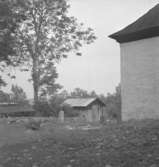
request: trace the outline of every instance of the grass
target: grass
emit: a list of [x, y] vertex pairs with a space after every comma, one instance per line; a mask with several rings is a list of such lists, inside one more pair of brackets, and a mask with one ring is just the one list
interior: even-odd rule
[[[145, 120], [143, 121], [131, 121], [120, 124], [110, 124], [106, 125], [100, 129], [83, 131], [79, 129], [77, 130], [68, 130], [63, 127], [65, 126], [57, 126], [57, 124], [53, 124], [47, 125], [44, 129], [39, 132], [35, 132], [36, 134], [34, 140], [23, 140], [23, 142], [19, 142], [13, 143], [7, 145], [3, 145], [0, 150], [0, 165], [6, 167], [74, 167], [105, 167], [109, 166], [114, 167], [155, 167], [159, 166], [159, 120]], [[48, 130], [46, 134], [46, 129]]]

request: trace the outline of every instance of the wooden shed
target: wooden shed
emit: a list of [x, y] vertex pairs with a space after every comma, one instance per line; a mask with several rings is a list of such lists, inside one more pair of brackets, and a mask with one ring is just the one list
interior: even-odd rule
[[96, 122], [100, 121], [100, 119], [103, 114], [104, 109], [105, 105], [100, 99], [96, 98], [70, 98], [66, 100], [65, 100], [64, 104], [66, 104], [72, 107], [73, 111], [77, 112], [80, 118], [86, 121], [91, 122]]

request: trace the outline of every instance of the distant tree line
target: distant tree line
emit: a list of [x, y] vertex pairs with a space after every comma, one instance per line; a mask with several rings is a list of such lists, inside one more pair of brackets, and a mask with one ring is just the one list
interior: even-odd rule
[[[105, 104], [105, 106], [106, 106], [104, 111], [108, 119], [112, 119], [119, 120], [121, 119], [121, 90], [120, 83], [116, 88], [114, 93], [108, 93], [107, 95], [99, 94], [101, 95], [98, 94], [94, 91], [89, 92], [80, 88], [76, 88], [71, 92], [69, 93], [68, 91], [64, 90], [62, 92], [51, 95], [49, 99], [45, 98], [41, 98], [38, 104], [38, 109], [40, 116], [58, 116], [59, 111], [61, 110], [65, 110], [66, 117], [67, 116], [76, 116], [77, 114], [68, 106], [63, 106], [63, 102], [68, 98], [84, 98], [93, 97], [101, 99]], [[6, 102], [11, 103], [25, 104], [29, 102], [28, 101], [26, 94], [22, 88], [20, 86], [16, 85], [12, 85], [10, 94], [2, 91], [1, 89], [0, 94], [0, 103]]]

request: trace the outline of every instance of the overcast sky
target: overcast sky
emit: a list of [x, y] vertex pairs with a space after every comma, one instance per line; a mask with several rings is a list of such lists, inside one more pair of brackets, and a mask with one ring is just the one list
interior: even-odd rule
[[[57, 67], [59, 74], [59, 79], [56, 81], [62, 85], [63, 85], [64, 89], [70, 91], [77, 87], [90, 91], [94, 90], [98, 93], [102, 93], [106, 95], [109, 92], [114, 92], [115, 86], [117, 86], [120, 81], [120, 51], [119, 44], [115, 41], [109, 38], [107, 36], [126, 26], [134, 21], [146, 12], [155, 5], [157, 4], [158, 0], [70, 0], [70, 4], [71, 6], [70, 11], [70, 15], [75, 16], [79, 22], [83, 22], [87, 26], [93, 28], [95, 32], [98, 39], [93, 44], [83, 47], [82, 50], [83, 55], [79, 57], [75, 55], [71, 55], [66, 59], [61, 62]], [[32, 86], [27, 80], [29, 75], [26, 73], [19, 73], [18, 71], [16, 81], [7, 80], [10, 82], [6, 90], [9, 90], [12, 83], [17, 83], [18, 85], [23, 87], [26, 92], [28, 97], [31, 98], [32, 96]]]

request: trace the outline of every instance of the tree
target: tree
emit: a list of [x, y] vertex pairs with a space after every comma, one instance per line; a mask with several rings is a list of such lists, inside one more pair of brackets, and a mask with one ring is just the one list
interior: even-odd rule
[[63, 98], [64, 99], [68, 98], [70, 96], [68, 92], [66, 91], [68, 90], [63, 90], [63, 91], [59, 93], [59, 96]]
[[[15, 35], [16, 30], [21, 22], [24, 20], [24, 16], [23, 13], [19, 13], [18, 10], [15, 10], [17, 6], [17, 0], [0, 0], [0, 62], [6, 61], [7, 65], [13, 65], [12, 56], [16, 57], [15, 46]], [[3, 69], [4, 65], [4, 63], [2, 67]]]
[[74, 98], [75, 97], [83, 97], [81, 98], [89, 97], [89, 93], [87, 91], [80, 88], [75, 88], [70, 94], [70, 96]]
[[65, 99], [63, 96], [56, 94], [52, 96], [49, 101], [49, 106], [51, 107], [53, 115], [56, 116], [58, 116], [59, 111], [62, 110], [62, 105]]
[[0, 77], [0, 88], [6, 86], [6, 82], [3, 80], [1, 76]]
[[0, 61], [4, 61], [4, 59], [7, 63], [11, 63], [10, 62], [9, 56], [13, 54], [14, 53], [13, 46], [13, 39], [14, 41], [13, 35], [16, 25], [15, 17], [14, 13], [13, 13], [11, 8], [11, 4], [9, 0], [3, 1], [5, 0], [0, 0]]
[[[1, 62], [0, 71], [2, 72], [5, 65], [3, 64], [2, 66], [2, 62], [6, 61], [9, 65], [10, 64], [9, 57], [9, 55], [12, 55], [14, 51], [13, 50], [12, 43], [13, 45], [13, 38], [11, 34], [12, 34], [14, 30], [13, 31], [15, 23], [13, 23], [13, 14], [9, 6], [11, 6], [8, 4], [10, 4], [8, 0], [4, 1], [0, 0], [0, 64]], [[2, 78], [1, 76], [0, 79], [0, 84], [3, 86], [7, 85], [6, 84]]]
[[26, 94], [22, 88], [16, 85], [12, 85], [11, 92], [12, 90], [12, 101], [15, 103], [25, 103], [27, 99], [27, 98]]
[[80, 47], [81, 47], [83, 43], [89, 44], [93, 42], [95, 38], [93, 31], [90, 27], [84, 31], [83, 24], [78, 24], [76, 18], [68, 16], [68, 10], [69, 6], [66, 0], [27, 0], [23, 1], [19, 0], [18, 5], [19, 12], [23, 13], [25, 16], [25, 21], [19, 25], [19, 28], [16, 35], [17, 39], [17, 52], [19, 55], [19, 61], [24, 65], [29, 66], [32, 70], [32, 77], [34, 93], [34, 100], [36, 105], [39, 100], [39, 93], [41, 85], [41, 77], [44, 74], [43, 78], [49, 74], [43, 73], [43, 69], [47, 68], [50, 72], [52, 70], [51, 66], [54, 66], [54, 64], [63, 58], [67, 57], [68, 52], [72, 51], [76, 51], [77, 56], [82, 54], [78, 52]]
[[10, 96], [11, 95], [0, 90], [0, 102], [3, 103], [10, 103], [11, 101]]
[[98, 97], [98, 96], [95, 91], [88, 92], [87, 90], [84, 90], [80, 88], [75, 88], [70, 94], [69, 96], [72, 97], [79, 97], [83, 98], [94, 97]]
[[94, 90], [90, 92], [90, 97], [99, 97], [99, 95], [97, 95], [97, 94]]
[[119, 121], [121, 121], [121, 88], [120, 83], [116, 88], [115, 93], [112, 94], [108, 93], [107, 97], [101, 96], [101, 98], [102, 98], [106, 105], [106, 110], [108, 113], [108, 114], [111, 119], [115, 119]]
[[55, 82], [56, 78], [57, 80], [58, 74], [55, 67], [53, 63], [49, 62], [49, 63], [45, 65], [46, 66], [40, 69], [42, 70], [39, 70], [39, 97], [43, 98], [47, 98], [47, 95], [52, 95], [58, 92], [57, 91], [57, 90], [63, 88], [60, 85]]
[[116, 88], [115, 96], [116, 98], [115, 97], [116, 103], [115, 102], [116, 105], [117, 110], [118, 108], [117, 117], [120, 122], [122, 118], [121, 117], [121, 85], [119, 84]]

